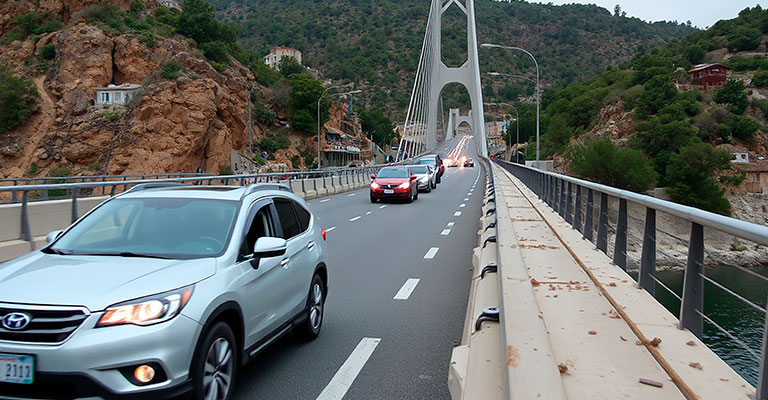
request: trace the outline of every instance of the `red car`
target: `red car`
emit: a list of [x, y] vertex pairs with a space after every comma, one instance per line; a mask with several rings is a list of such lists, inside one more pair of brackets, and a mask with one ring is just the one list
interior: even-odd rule
[[379, 170], [377, 175], [371, 174], [372, 182], [370, 186], [370, 199], [373, 204], [380, 199], [401, 199], [410, 203], [418, 198], [418, 184], [416, 180], [416, 176], [412, 174], [409, 168], [405, 167], [386, 167]]

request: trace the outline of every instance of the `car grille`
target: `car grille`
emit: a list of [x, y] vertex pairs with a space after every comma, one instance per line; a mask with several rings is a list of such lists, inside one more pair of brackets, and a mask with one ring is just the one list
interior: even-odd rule
[[23, 313], [30, 316], [30, 322], [26, 327], [20, 330], [7, 330], [0, 323], [0, 341], [6, 341], [36, 343], [59, 343], [65, 341], [82, 323], [88, 316], [85, 309], [73, 307], [27, 307], [0, 305], [0, 322], [5, 315], [12, 313]]
[[382, 188], [385, 189], [394, 189], [400, 185], [394, 184], [384, 184], [379, 186]]

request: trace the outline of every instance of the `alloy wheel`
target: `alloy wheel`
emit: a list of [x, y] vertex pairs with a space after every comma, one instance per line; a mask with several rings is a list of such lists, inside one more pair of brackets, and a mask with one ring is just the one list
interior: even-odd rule
[[322, 322], [323, 314], [323, 292], [320, 283], [315, 282], [312, 289], [311, 302], [309, 314], [311, 328], [315, 331], [318, 331]]
[[234, 365], [234, 359], [231, 345], [227, 339], [219, 337], [210, 346], [205, 362], [203, 378], [203, 386], [206, 400], [222, 400], [226, 398], [231, 388], [231, 382]]

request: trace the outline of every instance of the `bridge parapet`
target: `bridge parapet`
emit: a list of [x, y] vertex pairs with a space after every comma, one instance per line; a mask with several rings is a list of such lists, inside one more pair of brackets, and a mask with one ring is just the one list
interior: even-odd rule
[[[499, 336], [495, 353], [466, 339], [454, 352], [449, 383], [457, 374], [454, 370], [461, 359], [472, 359], [472, 355], [496, 354], [486, 358], [499, 367], [481, 378], [470, 364], [461, 377], [464, 384], [458, 391], [451, 386], [453, 398], [494, 398], [517, 399], [542, 398], [685, 398], [690, 399], [755, 398], [755, 389], [713, 352], [690, 329], [680, 329], [680, 322], [610, 258], [587, 241], [584, 221], [605, 214], [602, 228], [592, 237], [601, 249], [607, 248], [608, 223], [607, 212], [585, 217], [584, 206], [601, 203], [588, 194], [585, 186], [563, 180], [558, 184], [564, 192], [550, 193], [538, 171], [505, 164], [514, 174], [493, 165], [495, 195], [498, 274], [487, 274], [483, 280], [495, 275], [497, 302], [500, 311]], [[493, 396], [484, 396], [469, 384], [473, 381], [491, 381], [501, 390]], [[474, 324], [479, 314], [472, 301], [482, 295], [471, 292], [467, 324]], [[540, 190], [544, 199], [559, 200], [557, 209], [552, 209], [523, 183]], [[473, 282], [473, 290], [489, 290]], [[616, 226], [613, 231], [620, 232], [627, 227]], [[702, 213], [687, 213], [702, 218]]]

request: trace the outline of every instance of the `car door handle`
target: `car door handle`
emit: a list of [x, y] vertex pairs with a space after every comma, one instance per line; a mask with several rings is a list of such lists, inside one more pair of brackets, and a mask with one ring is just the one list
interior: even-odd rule
[[290, 261], [290, 259], [288, 258], [286, 258], [282, 260], [281, 263], [280, 263], [283, 268], [287, 268], [287, 266]]
[[310, 241], [307, 246], [308, 249], [310, 250], [314, 248], [315, 244], [315, 242], [314, 241]]

